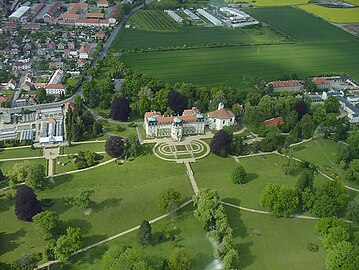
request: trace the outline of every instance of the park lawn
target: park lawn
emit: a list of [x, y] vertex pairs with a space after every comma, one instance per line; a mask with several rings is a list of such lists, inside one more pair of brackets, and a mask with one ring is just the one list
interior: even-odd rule
[[[66, 156], [62, 157], [58, 157], [54, 162], [54, 168], [55, 174], [63, 173], [64, 172], [68, 172], [76, 170], [78, 170], [78, 168], [74, 162], [73, 161], [73, 156], [71, 155], [70, 157]], [[111, 158], [109, 155], [105, 154], [100, 154], [102, 158], [99, 161], [98, 159], [98, 164], [100, 164], [111, 159]], [[58, 161], [62, 162], [66, 165], [57, 164]]]
[[16, 149], [15, 148], [9, 149], [4, 148], [0, 149], [0, 159], [20, 158], [29, 157], [35, 157], [42, 156], [42, 149], [31, 149], [30, 145], [29, 147], [24, 148], [20, 148]]
[[307, 4], [309, 5], [304, 5], [300, 6], [300, 8], [306, 11], [322, 18], [329, 21], [336, 23], [358, 23], [359, 21], [359, 8], [330, 8], [316, 5], [312, 4]]
[[76, 154], [80, 151], [87, 151], [98, 152], [104, 152], [105, 150], [105, 142], [101, 141], [100, 142], [82, 143], [78, 144], [74, 143], [73, 142], [71, 146], [65, 146], [61, 147], [61, 154]]
[[[217, 189], [221, 197], [224, 201], [245, 207], [256, 209], [263, 209], [259, 203], [260, 197], [266, 185], [271, 182], [283, 184], [293, 189], [300, 174], [303, 169], [298, 168], [293, 175], [284, 175], [282, 167], [286, 158], [274, 154], [264, 155], [263, 157], [259, 156], [240, 158], [238, 163], [232, 158], [222, 158], [211, 154], [206, 158], [191, 165], [197, 182], [200, 188], [212, 188]], [[241, 164], [245, 169], [249, 178], [249, 182], [244, 185], [234, 184], [231, 179], [231, 175], [234, 168]], [[315, 186], [324, 182], [325, 178], [321, 176], [316, 176]]]
[[[108, 122], [105, 122], [103, 126], [106, 131], [122, 137], [126, 138], [132, 135], [137, 135], [136, 128], [134, 127], [130, 127], [127, 125], [121, 125]], [[117, 127], [119, 126], [120, 126], [126, 129], [125, 130], [120, 132], [117, 131]]]
[[[319, 237], [315, 231], [315, 227], [316, 221], [290, 218], [276, 218], [266, 215], [250, 213], [229, 207], [225, 207], [226, 212], [230, 223], [234, 231], [234, 243], [238, 248], [240, 256], [240, 269], [253, 270], [270, 270], [274, 269], [279, 270], [305, 270], [309, 269], [326, 270], [325, 263], [326, 252]], [[311, 252], [306, 249], [308, 243], [318, 244], [319, 248], [319, 252]]]
[[[148, 155], [137, 158], [133, 161], [127, 161], [121, 165], [113, 163], [77, 174], [63, 176], [54, 178], [55, 183], [44, 191], [36, 192], [39, 199], [51, 199], [55, 204], [45, 209], [58, 212], [65, 228], [69, 226], [80, 227], [84, 235], [84, 244], [88, 245], [138, 225], [144, 219], [152, 219], [162, 214], [157, 207], [157, 199], [160, 192], [169, 187], [173, 187], [182, 194], [182, 202], [186, 201], [192, 196], [193, 192], [183, 165], [177, 165], [159, 160], [152, 155]], [[9, 262], [27, 253], [43, 250], [47, 243], [39, 239], [31, 223], [25, 223], [17, 220], [14, 214], [14, 206], [2, 203], [0, 226], [4, 233], [1, 237], [1, 243], [4, 239], [11, 240], [9, 245], [2, 247], [0, 254], [0, 261]], [[85, 216], [82, 209], [65, 205], [64, 197], [76, 195], [82, 187], [95, 190], [93, 197], [94, 204], [93, 211], [89, 216]]]
[[[93, 269], [102, 269], [102, 263], [101, 259], [106, 250], [112, 246], [131, 246], [137, 248], [142, 249], [144, 255], [149, 261], [153, 269], [161, 269], [163, 260], [168, 257], [171, 251], [177, 246], [183, 246], [187, 254], [191, 260], [191, 269], [205, 269], [208, 264], [213, 260], [213, 252], [212, 247], [206, 236], [207, 235], [193, 215], [194, 207], [190, 205], [179, 211], [175, 218], [168, 217], [151, 225], [155, 243], [151, 246], [147, 247], [142, 247], [137, 244], [137, 231], [131, 233], [90, 250], [85, 253], [75, 256], [71, 261], [71, 267], [60, 268], [65, 270], [74, 269], [78, 270]], [[177, 239], [174, 241], [167, 239], [159, 242], [159, 234], [165, 236], [168, 232], [171, 236], [178, 235]], [[58, 267], [53, 267], [53, 269], [61, 269]]]
[[317, 75], [321, 73], [335, 73], [346, 72], [355, 79], [359, 79], [359, 66], [356, 59], [359, 59], [359, 48], [355, 42], [317, 42], [315, 43], [303, 43], [259, 46], [240, 46], [228, 48], [212, 48], [161, 52], [129, 53], [123, 54], [122, 58], [127, 65], [137, 71], [169, 83], [184, 82], [189, 82], [198, 86], [211, 87], [222, 85], [238, 86], [245, 78], [271, 80], [283, 75], [296, 73], [300, 77]]
[[[16, 161], [0, 161], [0, 168], [5, 175], [9, 170], [11, 170], [16, 163], [21, 163], [25, 161], [25, 160], [18, 160]], [[31, 164], [40, 164], [44, 165], [45, 168], [47, 168], [47, 160], [43, 159], [45, 158], [40, 158], [38, 159], [32, 159], [26, 160]]]
[[[299, 41], [316, 41], [314, 42], [323, 41], [345, 41], [343, 40], [354, 41], [359, 39], [341, 29], [327, 22], [304, 11], [303, 10], [291, 7], [279, 7], [277, 8], [256, 8], [246, 9], [244, 10], [258, 20], [266, 23], [277, 29], [287, 35]], [[341, 10], [347, 10], [346, 8]]]
[[141, 49], [148, 50], [165, 49], [169, 48], [176, 49], [180, 48], [185, 49], [189, 47], [206, 47], [212, 45], [219, 44], [223, 46], [230, 46], [247, 44], [274, 44], [288, 42], [287, 38], [281, 34], [272, 30], [268, 27], [259, 27], [248, 29], [237, 29], [235, 30], [222, 27], [204, 27], [188, 26], [186, 27], [181, 27], [179, 31], [173, 32], [158, 32], [133, 29], [121, 29], [111, 46], [115, 51]]
[[[308, 161], [320, 167], [323, 172], [329, 176], [336, 174], [345, 181], [345, 172], [337, 162], [337, 156], [340, 143], [330, 140], [321, 139], [317, 139], [308, 142], [297, 146], [292, 147], [293, 151], [293, 156], [303, 160]], [[355, 188], [359, 188], [359, 185], [353, 182], [346, 181], [346, 184]]]

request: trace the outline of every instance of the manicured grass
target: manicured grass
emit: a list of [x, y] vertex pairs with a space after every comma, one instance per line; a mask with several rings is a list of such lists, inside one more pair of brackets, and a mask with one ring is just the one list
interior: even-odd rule
[[259, 46], [241, 46], [230, 48], [222, 48], [202, 49], [179, 51], [138, 53], [123, 54], [123, 61], [135, 70], [164, 81], [174, 83], [183, 81], [192, 83], [196, 85], [210, 87], [222, 85], [231, 85], [235, 86], [241, 83], [244, 77], [246, 78], [250, 77], [259, 79], [270, 80], [283, 75], [295, 73], [301, 76], [308, 76], [328, 72], [346, 72], [351, 75], [354, 79], [359, 79], [359, 66], [356, 59], [359, 59], [359, 48], [356, 43], [352, 42], [324, 43], [317, 42], [315, 43], [303, 43], [279, 45]]
[[[169, 187], [173, 187], [182, 194], [183, 201], [189, 200], [193, 193], [183, 165], [178, 165], [162, 161], [150, 155], [137, 158], [133, 161], [127, 161], [121, 165], [113, 163], [84, 172], [55, 178], [55, 184], [44, 191], [36, 192], [39, 199], [53, 199], [54, 205], [46, 209], [57, 211], [64, 222], [63, 227], [72, 226], [81, 228], [84, 234], [84, 243], [88, 245], [125, 230], [138, 225], [144, 219], [152, 219], [162, 214], [157, 207], [157, 198], [160, 192]], [[42, 251], [46, 244], [45, 241], [40, 240], [31, 223], [25, 223], [17, 220], [14, 213], [14, 202], [7, 204], [2, 201], [0, 227], [4, 234], [0, 236], [2, 241], [10, 244], [0, 247], [0, 261], [9, 262], [27, 253]], [[65, 206], [63, 197], [74, 195], [83, 187], [95, 190], [93, 198], [95, 204], [91, 215], [85, 216], [81, 208]]]
[[335, 23], [358, 23], [359, 21], [359, 8], [330, 8], [316, 5], [312, 4], [310, 4], [306, 5], [300, 6], [300, 8], [324, 19]]
[[233, 30], [221, 27], [201, 27], [189, 26], [187, 27], [181, 27], [179, 31], [167, 33], [168, 32], [160, 32], [146, 31], [134, 29], [122, 29], [116, 37], [111, 46], [116, 51], [122, 50], [168, 48], [177, 49], [180, 47], [185, 48], [189, 46], [205, 47], [206, 46], [216, 44], [220, 44], [223, 46], [228, 46], [248, 44], [258, 44], [279, 43], [288, 41], [286, 37], [272, 30], [268, 27], [264, 27], [249, 29], [239, 29]]
[[[253, 270], [270, 270], [274, 269], [279, 270], [305, 270], [309, 269], [326, 270], [325, 263], [326, 252], [319, 237], [315, 231], [315, 227], [316, 221], [288, 218], [275, 218], [270, 216], [251, 213], [228, 207], [225, 208], [231, 226], [234, 230], [234, 243], [238, 247], [240, 255], [240, 269]], [[308, 251], [306, 247], [310, 242], [319, 245], [319, 252], [314, 252]]]
[[258, 20], [266, 23], [299, 41], [329, 41], [350, 40], [357, 40], [355, 37], [341, 29], [328, 23], [321, 19], [311, 15], [302, 10], [290, 7], [279, 7], [277, 8], [258, 8], [246, 9], [244, 10]]
[[[26, 161], [24, 160], [18, 160], [16, 161], [0, 161], [0, 168], [5, 175], [9, 170], [11, 170], [16, 163], [20, 163]], [[41, 158], [37, 159], [29, 159], [30, 164], [34, 164], [38, 163], [44, 165], [46, 169], [47, 167], [47, 162], [45, 159]]]
[[0, 152], [0, 159], [21, 158], [28, 157], [33, 157], [42, 156], [42, 149], [31, 149], [30, 145], [29, 147], [24, 148], [12, 149], [1, 149]]
[[[337, 156], [340, 142], [336, 142], [331, 140], [318, 139], [296, 146], [292, 147], [294, 157], [310, 162], [320, 167], [322, 171], [330, 176], [336, 174], [340, 176], [345, 181], [345, 172], [340, 166], [337, 162]], [[347, 180], [347, 184], [354, 187], [359, 188], [359, 185], [353, 182], [348, 182]]]
[[[217, 189], [223, 200], [245, 207], [256, 209], [262, 209], [259, 203], [260, 197], [266, 185], [270, 182], [274, 182], [284, 184], [289, 187], [294, 188], [297, 180], [302, 169], [298, 168], [294, 175], [284, 175], [282, 167], [286, 158], [276, 155], [265, 155], [263, 159], [260, 156], [240, 158], [238, 163], [232, 158], [221, 158], [211, 154], [207, 158], [200, 160], [195, 163], [191, 164], [197, 182], [200, 188], [208, 187]], [[248, 184], [242, 185], [234, 184], [231, 179], [232, 170], [238, 165], [242, 165], [248, 174], [249, 180]], [[321, 183], [326, 180], [321, 176], [316, 176], [316, 184]]]
[[126, 23], [137, 29], [155, 31], [173, 31], [177, 30], [180, 24], [177, 23], [168, 15], [165, 12], [157, 10], [141, 10], [132, 15]]
[[103, 152], [105, 151], [104, 147], [105, 143], [103, 142], [92, 142], [94, 143], [90, 143], [72, 144], [70, 147], [68, 146], [61, 147], [61, 154], [75, 154], [79, 152], [80, 151], [86, 151], [99, 152]]
[[[131, 135], [136, 135], [136, 128], [134, 127], [130, 127], [126, 125], [120, 125], [107, 122], [106, 122], [103, 126], [106, 130], [107, 131], [115, 134], [119, 136], [127, 138], [128, 137]], [[117, 131], [118, 126], [125, 128], [125, 130], [120, 132]]]
[[[152, 225], [152, 230], [154, 237], [154, 245], [147, 247], [142, 247], [137, 244], [137, 231], [131, 233], [122, 237], [107, 243], [108, 244], [90, 250], [83, 254], [76, 256], [71, 260], [72, 266], [63, 268], [62, 269], [102, 269], [102, 264], [101, 259], [105, 251], [111, 246], [131, 246], [137, 248], [142, 249], [144, 255], [150, 262], [151, 266], [155, 269], [161, 269], [163, 260], [167, 258], [172, 250], [177, 246], [183, 246], [187, 254], [191, 260], [191, 269], [205, 269], [208, 264], [213, 260], [213, 252], [212, 247], [206, 236], [206, 234], [198, 222], [193, 215], [192, 211], [194, 210], [192, 206], [188, 206], [180, 211], [174, 219], [169, 217]], [[159, 234], [164, 236], [168, 233], [172, 236], [177, 235], [176, 240], [166, 239], [159, 241]], [[56, 267], [52, 269], [60, 269]]]

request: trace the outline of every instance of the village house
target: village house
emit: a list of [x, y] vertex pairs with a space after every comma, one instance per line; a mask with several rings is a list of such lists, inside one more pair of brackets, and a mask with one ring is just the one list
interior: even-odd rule
[[294, 92], [300, 91], [303, 89], [303, 85], [297, 80], [289, 80], [285, 81], [275, 81], [268, 83], [267, 87], [270, 85], [274, 86], [273, 87], [273, 91], [276, 92], [285, 92], [283, 91]]
[[98, 0], [97, 3], [97, 7], [102, 8], [107, 8], [109, 6], [109, 2], [106, 0]]
[[330, 89], [330, 82], [326, 79], [322, 77], [316, 77], [318, 78], [313, 78], [313, 81], [316, 86], [317, 89], [319, 90]]
[[91, 47], [89, 43], [85, 42], [84, 43], [83, 42], [79, 51], [79, 58], [82, 59], [89, 59]]

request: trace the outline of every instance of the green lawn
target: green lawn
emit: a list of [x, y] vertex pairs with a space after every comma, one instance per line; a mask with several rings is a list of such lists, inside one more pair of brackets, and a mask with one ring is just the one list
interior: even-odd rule
[[[240, 269], [251, 270], [288, 270], [305, 270], [309, 269], [322, 270], [326, 270], [325, 261], [326, 253], [320, 239], [314, 229], [316, 221], [288, 218], [275, 218], [270, 216], [250, 213], [229, 207], [225, 207], [231, 226], [234, 230], [234, 242], [238, 247], [240, 255]], [[314, 243], [319, 245], [319, 252], [311, 252], [306, 249], [308, 243]]]
[[[136, 128], [134, 127], [130, 127], [126, 125], [120, 125], [108, 122], [106, 122], [103, 126], [106, 131], [113, 133], [116, 135], [127, 138], [128, 137], [131, 135], [137, 135]], [[118, 126], [125, 128], [125, 130], [120, 132], [118, 132]]]
[[30, 145], [29, 147], [24, 148], [12, 149], [1, 149], [0, 152], [0, 159], [21, 158], [28, 157], [33, 157], [42, 156], [42, 149], [31, 149]]
[[160, 52], [134, 53], [124, 54], [123, 59], [131, 68], [148, 75], [167, 82], [174, 83], [183, 81], [192, 83], [196, 85], [210, 87], [222, 85], [238, 85], [242, 82], [244, 77], [259, 78], [266, 80], [270, 80], [283, 75], [295, 73], [301, 76], [306, 76], [318, 74], [326, 72], [346, 72], [357, 79], [359, 75], [359, 66], [356, 59], [359, 59], [359, 47], [355, 42], [325, 43], [318, 42], [316, 43], [304, 43], [261, 46], [241, 46], [229, 48], [195, 49], [191, 50]]
[[299, 41], [331, 41], [358, 40], [354, 36], [335, 26], [328, 23], [321, 19], [311, 15], [308, 13], [302, 10], [290, 7], [280, 7], [276, 8], [265, 8], [245, 9], [245, 12], [247, 12], [255, 18], [268, 24], [282, 32], [294, 38]]
[[[320, 167], [322, 171], [330, 176], [336, 174], [340, 176], [345, 181], [345, 171], [337, 163], [337, 157], [339, 145], [340, 143], [330, 140], [318, 139], [296, 146], [292, 147], [293, 151], [293, 155], [298, 158], [303, 160], [308, 161]], [[347, 182], [347, 184], [354, 187], [359, 188], [359, 185], [352, 182]]]
[[[101, 258], [106, 250], [111, 246], [115, 246], [119, 245], [124, 246], [131, 246], [142, 249], [145, 257], [149, 259], [151, 265], [156, 269], [161, 269], [164, 258], [167, 258], [174, 247], [179, 245], [184, 247], [191, 260], [192, 269], [204, 269], [213, 259], [213, 255], [212, 247], [206, 236], [206, 234], [192, 214], [193, 208], [192, 206], [187, 206], [186, 208], [180, 211], [175, 219], [169, 217], [152, 225], [152, 230], [155, 242], [153, 246], [142, 248], [137, 243], [137, 231], [131, 233], [127, 235], [107, 243], [106, 245], [100, 246], [85, 253], [75, 257], [70, 261], [74, 264], [70, 267], [66, 267], [61, 269], [78, 269], [78, 270], [87, 269], [101, 269]], [[166, 239], [160, 242], [158, 238], [161, 235], [165, 236], [166, 232], [172, 236], [176, 235], [178, 236], [176, 240]], [[52, 269], [60, 269], [56, 267]]]
[[300, 8], [306, 11], [322, 18], [329, 21], [336, 23], [358, 23], [359, 21], [359, 8], [330, 8], [316, 5], [312, 4], [308, 4], [310, 5], [306, 5], [300, 6]]
[[[238, 163], [232, 158], [223, 158], [210, 154], [207, 158], [200, 160], [196, 163], [192, 164], [192, 168], [197, 182], [200, 188], [208, 187], [217, 189], [220, 195], [225, 201], [246, 207], [256, 209], [263, 209], [259, 204], [260, 197], [266, 185], [270, 182], [274, 182], [284, 184], [289, 187], [294, 188], [297, 180], [302, 169], [298, 169], [294, 175], [284, 175], [282, 167], [285, 158], [277, 155], [265, 155], [263, 159], [259, 156], [253, 157], [240, 158]], [[234, 184], [231, 179], [232, 170], [238, 165], [242, 165], [248, 174], [249, 179], [249, 183], [242, 185]], [[316, 184], [321, 183], [326, 180], [321, 176], [316, 176]]]
[[262, 6], [290, 6], [295, 5], [306, 4], [309, 2], [306, 0], [253, 0], [236, 0], [233, 2], [247, 2], [252, 5], [261, 7]]
[[154, 10], [140, 10], [130, 17], [126, 24], [129, 24], [137, 29], [147, 30], [154, 31], [172, 31], [177, 30], [180, 24], [176, 22], [168, 15], [164, 11]]
[[[9, 170], [11, 170], [16, 163], [20, 163], [26, 161], [24, 160], [19, 160], [17, 161], [0, 161], [0, 168], [5, 175]], [[37, 159], [29, 159], [28, 161], [32, 164], [38, 163], [44, 165], [46, 169], [47, 167], [47, 162], [45, 159], [41, 158]]]
[[249, 29], [239, 29], [233, 30], [221, 27], [202, 27], [189, 26], [185, 27], [181, 27], [178, 31], [167, 33], [169, 32], [162, 32], [146, 31], [134, 29], [122, 29], [116, 37], [111, 46], [114, 50], [131, 50], [135, 48], [140, 49], [172, 48], [177, 49], [180, 47], [184, 48], [190, 46], [204, 47], [208, 45], [219, 44], [226, 46], [249, 44], [279, 43], [288, 41], [286, 37], [272, 30], [268, 27], [264, 27]]
[[[183, 165], [178, 165], [162, 161], [151, 155], [146, 155], [120, 165], [113, 163], [81, 173], [54, 178], [56, 184], [43, 191], [37, 193], [39, 199], [51, 199], [54, 205], [46, 209], [58, 212], [65, 227], [69, 226], [80, 227], [84, 234], [84, 243], [88, 245], [125, 230], [137, 225], [144, 219], [152, 219], [162, 214], [157, 208], [157, 197], [165, 188], [172, 187], [180, 192], [184, 201], [190, 198], [193, 193], [190, 183], [185, 174], [185, 169]], [[0, 261], [9, 262], [20, 257], [21, 255], [37, 251], [42, 251], [47, 242], [40, 240], [31, 223], [25, 223], [17, 220], [14, 214], [14, 202], [8, 203], [1, 201], [1, 211], [0, 228], [5, 233], [0, 236], [2, 242], [9, 243], [5, 246], [0, 247]], [[95, 205], [92, 214], [86, 217], [80, 208], [65, 206], [63, 198], [67, 196], [75, 195], [81, 187], [85, 187], [96, 190], [93, 198]]]
[[85, 151], [100, 152], [104, 152], [105, 150], [104, 148], [105, 142], [93, 142], [95, 143], [90, 143], [72, 144], [70, 147], [68, 146], [61, 147], [61, 154], [75, 154], [79, 152], [80, 151]]

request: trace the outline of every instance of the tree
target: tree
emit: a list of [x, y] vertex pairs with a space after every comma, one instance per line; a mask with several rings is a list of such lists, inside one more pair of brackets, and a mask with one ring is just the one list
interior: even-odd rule
[[349, 242], [345, 241], [342, 241], [334, 246], [333, 249], [328, 250], [328, 252], [326, 260], [326, 265], [328, 270], [356, 270], [358, 265], [359, 265], [359, 258], [358, 249], [355, 249], [353, 245]]
[[232, 181], [236, 184], [243, 184], [247, 183], [248, 179], [247, 174], [243, 166], [238, 165], [233, 171], [232, 174]]
[[333, 96], [329, 96], [324, 102], [324, 106], [327, 113], [335, 113], [335, 114], [339, 113], [340, 104], [337, 98]]
[[15, 199], [15, 213], [18, 219], [21, 220], [30, 222], [34, 216], [42, 211], [42, 207], [40, 201], [38, 201], [34, 192], [31, 188], [25, 185], [23, 185], [18, 188]]
[[139, 106], [139, 112], [140, 116], [143, 116], [146, 112], [150, 111], [151, 107], [151, 100], [145, 95], [144, 94], [141, 98]]
[[46, 178], [45, 167], [41, 164], [34, 164], [30, 166], [26, 179], [26, 184], [32, 188], [36, 190], [43, 189], [46, 185], [46, 181], [45, 176]]
[[346, 211], [346, 218], [355, 222], [359, 223], [359, 195], [357, 195], [353, 200], [349, 202]]
[[219, 205], [219, 197], [217, 191], [212, 189], [201, 189], [199, 193], [194, 197], [194, 205], [196, 206], [196, 210], [194, 212], [195, 217], [197, 218], [205, 230], [207, 231], [211, 228], [210, 227], [214, 225], [215, 221], [215, 217], [216, 211]]
[[127, 270], [131, 269], [136, 270], [148, 270], [152, 269], [148, 264], [144, 258], [140, 250], [129, 247], [112, 246], [104, 255], [102, 261], [103, 265], [103, 269], [112, 270]]
[[114, 158], [121, 158], [123, 155], [125, 151], [125, 142], [123, 138], [118, 136], [112, 136], [108, 138], [105, 145], [105, 150], [107, 154]]
[[216, 155], [223, 157], [227, 157], [229, 153], [232, 141], [232, 136], [226, 132], [222, 130], [220, 130], [214, 135], [210, 145], [212, 153], [213, 153]]
[[317, 124], [323, 124], [327, 117], [327, 114], [324, 106], [319, 106], [314, 110], [313, 115], [313, 121]]
[[296, 190], [298, 194], [301, 194], [305, 189], [306, 188], [313, 189], [314, 175], [314, 174], [313, 170], [305, 170], [300, 176], [297, 181], [296, 186]]
[[359, 159], [354, 159], [350, 162], [349, 167], [346, 173], [346, 179], [350, 181], [359, 182]]
[[161, 211], [165, 212], [169, 212], [178, 207], [179, 206], [180, 198], [181, 194], [173, 188], [169, 188], [159, 194], [158, 201], [158, 206]]
[[187, 107], [188, 106], [187, 101], [185, 96], [184, 96], [180, 93], [174, 90], [172, 90], [169, 92], [168, 99], [168, 106], [174, 111], [178, 114], [182, 114], [183, 112]]
[[131, 111], [130, 104], [127, 98], [122, 96], [113, 100], [111, 107], [110, 115], [112, 119], [122, 121], [128, 121], [129, 116]]
[[226, 253], [226, 254], [223, 258], [223, 260], [224, 270], [228, 270], [237, 269], [239, 261], [239, 256], [237, 251], [232, 248]]
[[23, 161], [25, 162], [17, 163], [12, 167], [12, 169], [7, 172], [7, 176], [9, 180], [11, 180], [15, 182], [24, 182], [26, 179], [31, 163], [28, 161]]
[[92, 203], [91, 197], [94, 193], [94, 190], [90, 190], [86, 188], [82, 188], [77, 196], [73, 197], [68, 197], [66, 198], [69, 204], [75, 205], [84, 209], [86, 209], [90, 208], [93, 202]]
[[76, 228], [68, 227], [65, 235], [61, 235], [57, 240], [56, 242], [56, 246], [54, 248], [54, 252], [55, 258], [59, 259], [61, 261], [67, 261], [71, 253], [75, 252], [76, 251], [81, 248], [82, 244], [82, 234], [80, 228]]
[[2, 181], [6, 179], [6, 177], [3, 173], [1, 169], [0, 170], [0, 181]]
[[176, 247], [171, 253], [169, 257], [168, 262], [169, 270], [189, 270], [190, 268], [190, 261], [188, 257], [185, 252], [184, 248]]
[[275, 183], [269, 183], [265, 188], [260, 198], [260, 204], [273, 214], [276, 217], [282, 217], [280, 216], [289, 217], [294, 211], [298, 205], [298, 197], [295, 191], [286, 187], [286, 186]]
[[140, 226], [137, 237], [138, 239], [139, 244], [145, 246], [151, 245], [152, 239], [152, 231], [150, 223], [146, 220], [144, 220]]
[[126, 151], [130, 157], [136, 157], [140, 155], [142, 151], [142, 148], [137, 136], [138, 135], [130, 135], [126, 140], [125, 145]]
[[345, 221], [334, 216], [330, 217], [325, 217], [320, 219], [316, 225], [316, 230], [319, 234], [320, 236], [324, 237], [329, 233], [329, 229], [331, 228], [338, 227], [342, 227], [346, 230], [350, 229], [349, 228], [349, 226]]
[[306, 102], [302, 99], [298, 101], [297, 102], [294, 107], [294, 108], [298, 115], [298, 120], [301, 120], [304, 115], [308, 113], [308, 106]]
[[39, 231], [41, 236], [43, 239], [47, 239], [53, 236], [57, 231], [60, 224], [59, 216], [56, 212], [50, 211], [45, 211], [40, 213], [39, 213], [33, 217], [33, 221], [35, 226]]
[[18, 259], [11, 265], [11, 269], [14, 270], [32, 270], [36, 268], [37, 264], [41, 259], [41, 254], [27, 254], [25, 255], [24, 255]]
[[47, 96], [45, 88], [41, 87], [42, 88], [38, 88], [36, 91], [36, 100], [38, 104], [39, 104], [43, 103], [46, 99]]
[[324, 236], [323, 241], [323, 246], [328, 250], [332, 249], [335, 245], [343, 241], [347, 241], [349, 238], [349, 233], [347, 229], [341, 226], [337, 226], [337, 227], [330, 228], [328, 229], [328, 233]]
[[96, 136], [102, 134], [103, 130], [103, 126], [102, 126], [101, 122], [97, 121], [93, 123], [92, 132], [94, 136]]

